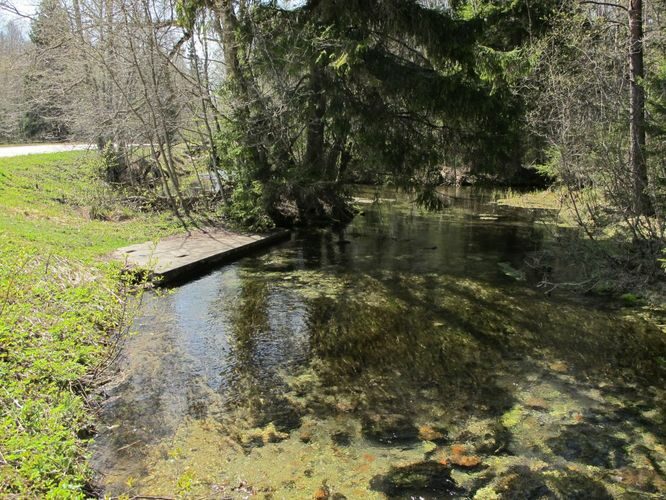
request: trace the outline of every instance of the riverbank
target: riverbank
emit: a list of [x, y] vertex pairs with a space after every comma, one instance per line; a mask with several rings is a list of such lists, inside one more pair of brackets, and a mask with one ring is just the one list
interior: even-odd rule
[[[564, 187], [526, 192], [505, 191], [498, 198], [497, 203], [502, 206], [533, 210], [548, 210], [555, 216], [555, 222], [552, 226], [552, 235], [556, 243], [539, 264], [546, 269], [553, 267], [552, 261], [570, 260], [569, 273], [553, 280], [551, 286], [568, 288], [573, 291], [618, 298], [630, 305], [651, 305], [662, 311], [666, 292], [665, 278], [666, 262], [663, 234], [663, 222], [655, 216], [634, 220], [621, 214], [617, 214], [598, 192], [569, 194]], [[575, 237], [570, 237], [572, 232], [577, 233]]]
[[117, 247], [159, 238], [182, 230], [177, 220], [167, 213], [142, 213], [122, 202], [96, 175], [97, 156], [86, 152], [68, 152], [0, 159], [0, 497], [15, 495], [33, 497], [49, 494], [52, 498], [84, 497], [91, 475], [86, 459], [86, 444], [94, 432], [95, 420], [88, 398], [89, 391], [99, 380], [104, 366], [113, 352], [115, 339], [129, 324], [131, 317], [127, 299], [132, 287], [120, 272], [120, 266], [103, 258]]

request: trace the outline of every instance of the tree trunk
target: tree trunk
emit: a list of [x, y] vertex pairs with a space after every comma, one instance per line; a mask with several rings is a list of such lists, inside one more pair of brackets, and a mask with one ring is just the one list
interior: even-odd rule
[[253, 117], [253, 108], [265, 120], [267, 115], [262, 108], [261, 99], [252, 81], [248, 79], [241, 65], [238, 53], [240, 43], [237, 37], [239, 23], [234, 11], [234, 6], [232, 0], [223, 0], [215, 14], [218, 18], [214, 24], [222, 42], [224, 59], [229, 76], [233, 84], [233, 90], [236, 94], [239, 101], [236, 105], [240, 112], [240, 119], [244, 124], [246, 145], [249, 149], [258, 170], [256, 177], [261, 181], [266, 181], [270, 173], [270, 168], [267, 153], [264, 148], [262, 133]]
[[651, 202], [646, 190], [648, 183], [647, 168], [645, 154], [646, 137], [645, 122], [645, 94], [643, 86], [644, 71], [643, 58], [643, 11], [642, 0], [629, 0], [629, 30], [630, 34], [629, 53], [630, 101], [630, 165], [633, 183], [633, 210], [635, 215], [649, 215], [653, 213]]
[[209, 175], [211, 175], [211, 184], [215, 176], [219, 188], [219, 192], [224, 202], [224, 193], [222, 187], [223, 183], [219, 171], [219, 159], [217, 147], [212, 128], [210, 124], [208, 109], [208, 102], [211, 101], [209, 89], [208, 64], [208, 54], [205, 37], [202, 37], [204, 57], [203, 68], [200, 67], [200, 63], [195, 44], [194, 38], [191, 39], [191, 59], [200, 97], [201, 109], [201, 115], [206, 131], [206, 135], [198, 128], [203, 140], [202, 143], [207, 142], [209, 150]]
[[[308, 110], [309, 120], [307, 126], [306, 150], [305, 152], [304, 163], [309, 172], [321, 172], [326, 169], [326, 163], [324, 160], [324, 139], [325, 125], [324, 118], [326, 110], [326, 100], [323, 92], [321, 78], [322, 80], [321, 69], [315, 64], [313, 64], [310, 71], [310, 92]], [[323, 174], [321, 177], [326, 178]]]

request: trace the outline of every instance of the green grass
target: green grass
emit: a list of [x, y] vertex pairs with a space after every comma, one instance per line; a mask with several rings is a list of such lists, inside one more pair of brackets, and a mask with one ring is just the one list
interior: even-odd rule
[[550, 190], [543, 190], [520, 193], [510, 189], [503, 193], [504, 196], [497, 201], [501, 205], [512, 206], [522, 208], [532, 208], [541, 209], [560, 210], [563, 205], [564, 193], [560, 191]]
[[[105, 254], [120, 246], [137, 242], [155, 239], [179, 231], [178, 222], [169, 214], [151, 213], [145, 214], [129, 209], [116, 196], [113, 190], [98, 180], [96, 173], [98, 159], [94, 153], [68, 152], [0, 159], [0, 237], [36, 246], [42, 251], [47, 249], [57, 253], [88, 260]], [[111, 220], [93, 220], [89, 215], [104, 211]]]
[[[142, 213], [127, 207], [115, 192], [98, 180], [96, 154], [69, 152], [0, 159], [0, 496], [63, 498], [83, 497], [92, 475], [86, 461], [86, 440], [94, 424], [85, 394], [94, 381], [96, 370], [105, 364], [117, 335], [126, 327], [128, 321], [127, 300], [131, 287], [120, 271], [120, 265], [104, 257], [115, 248], [136, 242], [155, 239], [180, 230], [177, 221], [168, 214]], [[110, 220], [92, 220], [91, 214], [104, 213]]]

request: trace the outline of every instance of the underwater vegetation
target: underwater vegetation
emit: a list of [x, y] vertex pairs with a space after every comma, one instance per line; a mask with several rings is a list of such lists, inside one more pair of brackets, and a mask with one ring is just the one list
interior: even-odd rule
[[123, 377], [107, 389], [110, 397], [102, 416], [111, 431], [102, 433], [95, 447], [95, 459], [109, 494], [203, 496], [283, 498], [539, 498], [660, 498], [666, 492], [664, 430], [666, 336], [659, 328], [636, 313], [637, 308], [612, 307], [580, 297], [546, 296], [535, 289], [533, 276], [521, 266], [526, 250], [548, 244], [538, 227], [510, 211], [493, 221], [472, 216], [488, 212], [488, 206], [465, 205], [447, 213], [427, 214], [398, 202], [372, 206], [343, 233], [320, 231], [302, 235], [276, 249], [223, 268], [168, 295], [147, 300], [122, 362]]

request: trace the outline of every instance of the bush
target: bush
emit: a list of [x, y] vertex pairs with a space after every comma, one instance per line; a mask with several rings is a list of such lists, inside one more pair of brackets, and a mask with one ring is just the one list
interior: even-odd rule
[[236, 184], [231, 195], [229, 202], [225, 208], [224, 214], [230, 221], [238, 226], [259, 232], [268, 230], [274, 227], [273, 222], [265, 210], [264, 205], [263, 189], [261, 184], [257, 180], [247, 184], [241, 183]]

